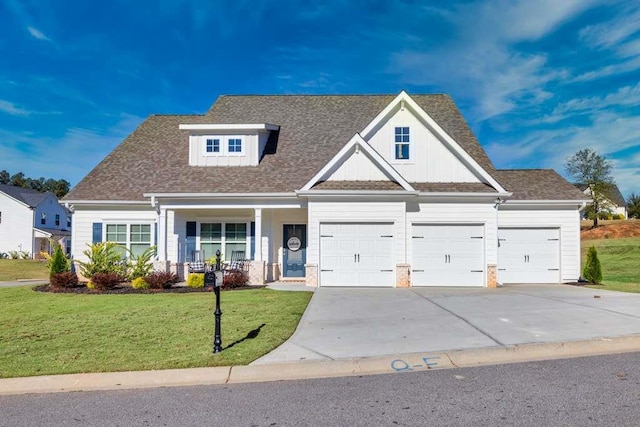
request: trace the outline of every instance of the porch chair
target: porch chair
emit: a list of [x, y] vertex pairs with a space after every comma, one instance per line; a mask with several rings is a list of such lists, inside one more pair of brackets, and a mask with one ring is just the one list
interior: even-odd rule
[[241, 250], [232, 251], [231, 259], [229, 263], [224, 268], [225, 272], [238, 271], [236, 270], [245, 271], [248, 266], [246, 258], [245, 251]]
[[200, 252], [199, 250], [193, 250], [191, 256], [192, 261], [189, 264], [189, 273], [204, 273], [205, 271], [205, 264], [203, 260], [201, 259]]

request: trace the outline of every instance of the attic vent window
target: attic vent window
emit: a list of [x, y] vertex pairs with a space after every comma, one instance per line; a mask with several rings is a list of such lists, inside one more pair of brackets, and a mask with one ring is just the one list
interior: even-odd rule
[[206, 152], [209, 153], [220, 153], [220, 140], [218, 139], [207, 139], [206, 142]]
[[409, 152], [410, 134], [409, 127], [395, 127], [395, 160], [409, 160]]

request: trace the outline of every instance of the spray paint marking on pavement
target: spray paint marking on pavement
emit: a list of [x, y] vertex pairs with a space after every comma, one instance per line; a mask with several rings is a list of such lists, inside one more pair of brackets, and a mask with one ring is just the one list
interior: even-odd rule
[[422, 358], [422, 364], [411, 364], [406, 361], [402, 359], [396, 359], [391, 362], [391, 369], [396, 372], [412, 371], [416, 369], [430, 369], [438, 366], [438, 362], [434, 360], [441, 358], [438, 356], [426, 356]]

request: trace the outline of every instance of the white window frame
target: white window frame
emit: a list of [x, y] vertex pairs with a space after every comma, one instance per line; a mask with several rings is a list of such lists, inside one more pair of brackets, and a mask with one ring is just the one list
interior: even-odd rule
[[[205, 136], [203, 137], [204, 143], [204, 155], [207, 156], [221, 156], [223, 152], [223, 138], [219, 136]], [[218, 141], [218, 151], [207, 152], [208, 144], [210, 140], [213, 141]], [[212, 146], [215, 147], [215, 144], [214, 146], [212, 142]]]
[[[139, 242], [131, 242], [131, 225], [149, 225], [150, 229], [150, 247], [157, 245], [155, 241], [154, 225], [155, 223], [147, 221], [134, 221], [130, 222], [118, 221], [104, 221], [102, 228], [102, 241], [107, 243], [107, 226], [112, 225], [125, 225], [126, 235], [126, 240], [123, 245], [122, 242], [114, 242], [127, 248], [127, 251], [131, 251], [131, 243], [141, 243]], [[130, 253], [127, 252], [127, 257]]]
[[[235, 156], [245, 156], [246, 154], [247, 135], [199, 135], [200, 139], [198, 143], [201, 148], [203, 156], [208, 157]], [[219, 152], [207, 152], [207, 144], [208, 140], [219, 140]], [[242, 149], [238, 152], [229, 152], [229, 145], [231, 140], [240, 140], [240, 147]]]
[[[392, 158], [394, 163], [402, 163], [411, 162], [411, 127], [409, 126], [394, 126], [393, 153]], [[401, 146], [406, 144], [407, 148], [408, 154], [407, 158], [397, 158], [398, 146]], [[406, 141], [396, 141], [397, 135], [396, 130], [399, 129], [401, 130], [400, 135], [402, 137], [406, 136], [402, 130], [406, 128], [408, 132], [406, 135], [408, 140]]]
[[[245, 139], [240, 136], [230, 136], [226, 138], [225, 139], [225, 148], [228, 156], [244, 156], [245, 150]], [[235, 151], [233, 152], [229, 151], [230, 145], [232, 140], [234, 141], [238, 140], [240, 143], [240, 151]]]
[[[201, 238], [201, 224], [217, 223], [221, 224], [221, 233], [220, 246], [223, 257], [222, 261], [231, 261], [231, 253], [226, 254], [226, 224], [230, 223], [233, 224], [243, 223], [246, 227], [246, 234], [245, 243], [246, 247], [245, 252], [245, 256], [248, 260], [251, 256], [251, 220], [243, 218], [204, 218], [196, 220], [196, 250], [201, 250], [202, 239]], [[204, 254], [209, 259], [216, 254]], [[213, 243], [208, 240], [203, 243]], [[217, 240], [212, 242], [217, 244]]]

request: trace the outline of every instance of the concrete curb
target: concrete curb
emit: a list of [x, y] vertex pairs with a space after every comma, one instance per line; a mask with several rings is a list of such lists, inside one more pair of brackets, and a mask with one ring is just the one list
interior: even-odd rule
[[307, 379], [382, 374], [465, 367], [591, 356], [640, 351], [640, 334], [622, 337], [554, 343], [542, 343], [441, 352], [428, 352], [398, 355], [325, 361], [306, 361], [259, 365], [126, 372], [58, 375], [20, 378], [0, 379], [0, 395], [81, 391], [116, 390], [163, 387], [210, 385]]

